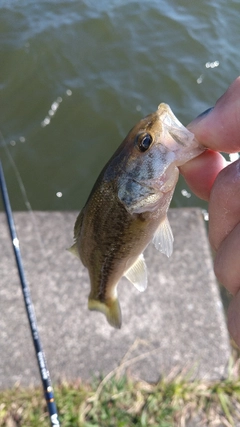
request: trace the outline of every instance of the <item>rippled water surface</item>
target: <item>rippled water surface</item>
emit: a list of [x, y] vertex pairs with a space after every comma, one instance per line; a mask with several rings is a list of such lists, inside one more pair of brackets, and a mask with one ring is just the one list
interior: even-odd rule
[[[16, 176], [4, 144], [7, 146], [25, 186], [28, 198], [33, 209], [50, 210], [81, 209], [99, 172], [130, 129], [140, 118], [155, 110], [160, 101], [169, 103], [177, 117], [185, 124], [214, 103], [240, 71], [239, 28], [240, 2], [218, 0], [195, 2], [173, 0], [153, 1], [80, 1], [74, 0], [62, 1], [9, 0], [0, 2], [0, 104], [1, 108], [0, 121], [1, 138], [0, 152], [13, 209], [17, 210], [26, 209]], [[173, 206], [203, 206], [199, 200], [190, 193], [182, 178], [174, 195]]]

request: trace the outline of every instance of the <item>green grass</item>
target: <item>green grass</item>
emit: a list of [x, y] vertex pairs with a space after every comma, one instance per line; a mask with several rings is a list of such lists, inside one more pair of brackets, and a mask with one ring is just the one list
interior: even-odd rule
[[[170, 380], [164, 379], [153, 385], [142, 381], [137, 381], [127, 376], [120, 376], [117, 372], [113, 372], [101, 381], [96, 381], [91, 385], [80, 382], [55, 385], [55, 398], [58, 408], [61, 427], [131, 427], [135, 426], [142, 427], [165, 427], [178, 426], [184, 427], [187, 420], [194, 418], [208, 422], [210, 426], [235, 426], [240, 419], [240, 394], [239, 361], [238, 359], [227, 380], [213, 383], [200, 381], [191, 382], [181, 376], [176, 377]], [[0, 427], [35, 427], [40, 426], [49, 427], [49, 420], [41, 388], [24, 389], [16, 388], [14, 390], [0, 391]]]

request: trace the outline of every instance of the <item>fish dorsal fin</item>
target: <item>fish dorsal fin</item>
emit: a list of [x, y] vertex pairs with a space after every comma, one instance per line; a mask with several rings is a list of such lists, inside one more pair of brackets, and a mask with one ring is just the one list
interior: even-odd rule
[[77, 238], [79, 237], [81, 230], [83, 219], [83, 209], [79, 214], [76, 220], [74, 227], [74, 241], [75, 241], [73, 245], [69, 248], [67, 248], [68, 251], [79, 258], [81, 258], [80, 257], [77, 245]]
[[79, 253], [77, 248], [77, 244], [76, 242], [69, 248], [67, 248], [68, 251], [77, 257], [80, 258]]
[[138, 291], [142, 292], [146, 290], [147, 286], [147, 269], [144, 258], [143, 254], [141, 254], [134, 263], [124, 274], [125, 277], [135, 286]]
[[173, 249], [173, 242], [174, 240], [172, 231], [167, 216], [161, 221], [161, 222], [155, 233], [155, 234], [153, 238], [153, 244], [155, 245], [156, 249], [163, 253], [168, 257], [170, 257], [172, 253]]

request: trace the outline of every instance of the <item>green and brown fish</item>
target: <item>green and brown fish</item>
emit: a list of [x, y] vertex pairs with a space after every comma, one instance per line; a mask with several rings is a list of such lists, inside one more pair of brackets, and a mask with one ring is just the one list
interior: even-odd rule
[[143, 252], [152, 240], [157, 249], [169, 257], [173, 249], [173, 236], [167, 217], [167, 213], [179, 175], [178, 167], [203, 152], [203, 148], [199, 144], [192, 133], [185, 128], [174, 115], [168, 105], [161, 103], [156, 111], [138, 122], [129, 133], [103, 169], [98, 178], [84, 207], [76, 220], [74, 231], [74, 245], [69, 249], [79, 256], [84, 266], [88, 269], [91, 285], [88, 306], [89, 310], [97, 310], [105, 314], [110, 325], [121, 328], [121, 312], [117, 296], [117, 285], [123, 274], [140, 291], [144, 291], [147, 286], [147, 271], [144, 259]]

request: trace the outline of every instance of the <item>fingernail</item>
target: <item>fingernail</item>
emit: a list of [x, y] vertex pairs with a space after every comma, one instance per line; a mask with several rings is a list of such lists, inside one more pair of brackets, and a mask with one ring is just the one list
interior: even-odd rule
[[209, 108], [196, 117], [196, 119], [201, 118], [209, 114], [214, 108], [215, 107], [211, 107]]

